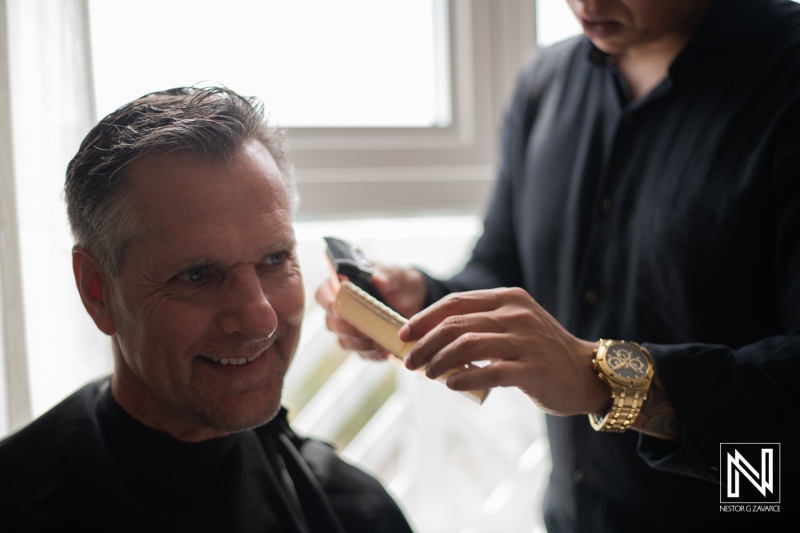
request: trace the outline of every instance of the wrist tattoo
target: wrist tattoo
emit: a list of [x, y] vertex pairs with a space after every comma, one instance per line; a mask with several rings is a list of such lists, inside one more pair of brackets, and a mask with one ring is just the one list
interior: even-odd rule
[[683, 434], [682, 427], [675, 411], [658, 376], [652, 382], [648, 394], [648, 399], [644, 404], [637, 420], [637, 426], [639, 431], [653, 436], [669, 440], [679, 440]]

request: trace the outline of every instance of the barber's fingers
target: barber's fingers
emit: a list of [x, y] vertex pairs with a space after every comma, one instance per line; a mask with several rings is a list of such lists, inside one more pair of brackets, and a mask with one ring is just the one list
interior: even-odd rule
[[[470, 331], [463, 333], [441, 347], [432, 351], [430, 345], [423, 346], [418, 350], [412, 350], [406, 360], [406, 366], [411, 369], [424, 367], [426, 375], [430, 378], [435, 379], [447, 374], [455, 369], [461, 369], [475, 362], [486, 362], [490, 364], [495, 361], [520, 359], [524, 354], [520, 347], [514, 345], [514, 335], [509, 333], [481, 332]], [[414, 361], [421, 356], [428, 361], [420, 365], [415, 365]]]
[[345, 320], [331, 313], [326, 314], [326, 325], [327, 329], [336, 334], [339, 345], [345, 349], [355, 351], [363, 358], [373, 360], [383, 360], [389, 357], [390, 353], [354, 326]]
[[[540, 337], [531, 331], [530, 320], [527, 325], [521, 322], [513, 323], [515, 319], [495, 313], [478, 313], [460, 317], [456, 320], [446, 319], [440, 328], [435, 328], [413, 346], [406, 359], [406, 366], [411, 369], [424, 368], [427, 376], [433, 379], [449, 374], [453, 371], [470, 367], [469, 373], [454, 381], [448, 380], [448, 385], [459, 390], [466, 390], [457, 385], [469, 375], [482, 376], [479, 382], [468, 381], [468, 387], [477, 383], [490, 387], [499, 386], [520, 386], [523, 382], [522, 374], [511, 372], [511, 368], [526, 369], [533, 367], [543, 367], [546, 363], [531, 346], [540, 342]], [[522, 362], [522, 365], [508, 365], [515, 362]]]
[[496, 387], [517, 387], [546, 412], [563, 415], [596, 412], [598, 404], [607, 396], [591, 367], [590, 362], [596, 343], [575, 338], [529, 295], [521, 289], [499, 289], [461, 294], [435, 309], [427, 309], [409, 321], [405, 340], [421, 335], [408, 353], [405, 366], [412, 369], [423, 368], [431, 379], [446, 376], [446, 386], [456, 390], [475, 390]]
[[497, 387], [508, 387], [512, 386], [521, 387], [525, 384], [526, 366], [523, 362], [515, 360], [507, 360], [503, 361], [495, 361], [483, 366], [477, 366], [473, 365], [468, 368], [451, 373], [447, 378], [445, 382], [448, 388], [459, 391], [482, 390]]
[[390, 356], [389, 352], [372, 340], [349, 322], [335, 314], [333, 310], [336, 297], [336, 289], [332, 281], [328, 279], [321, 283], [315, 294], [315, 299], [326, 311], [326, 328], [336, 334], [339, 345], [344, 349], [356, 352], [363, 358], [373, 360], [384, 360]]
[[433, 364], [434, 377], [457, 365], [472, 361], [516, 357], [518, 348], [508, 345], [516, 342], [536, 320], [533, 309], [538, 307], [530, 296], [520, 289], [499, 289], [454, 294], [414, 316], [400, 332], [400, 338], [405, 341], [418, 339], [406, 358], [406, 366], [411, 369]]
[[427, 287], [422, 273], [415, 269], [375, 264], [372, 283], [390, 305], [403, 316], [408, 317], [422, 310], [427, 294]]
[[333, 309], [336, 298], [336, 289], [331, 279], [327, 278], [317, 287], [315, 294], [315, 301], [329, 313], [333, 313]]
[[448, 370], [479, 360], [487, 360], [495, 356], [492, 346], [496, 329], [492, 327], [493, 317], [482, 314], [448, 316], [424, 336], [416, 342], [407, 355], [405, 363], [407, 368], [414, 370], [427, 366], [426, 372], [430, 378], [436, 378]]
[[327, 329], [341, 337], [352, 337], [368, 339], [368, 337], [357, 328], [347, 321], [337, 315], [331, 313], [327, 313], [325, 319]]
[[421, 338], [449, 317], [466, 315], [496, 309], [503, 305], [506, 294], [510, 289], [490, 289], [453, 293], [428, 307], [411, 317], [406, 325], [399, 332], [400, 339], [406, 342], [417, 340]]

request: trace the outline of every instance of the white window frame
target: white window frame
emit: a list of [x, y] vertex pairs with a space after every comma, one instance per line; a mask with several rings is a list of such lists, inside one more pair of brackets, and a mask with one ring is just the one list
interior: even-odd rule
[[410, 128], [293, 128], [288, 131], [290, 156], [295, 165], [301, 202], [298, 218], [355, 217], [380, 214], [413, 214], [437, 212], [476, 213], [484, 206], [495, 171], [499, 127], [504, 109], [520, 68], [535, 47], [535, 0], [447, 0], [448, 10], [452, 121], [448, 127]]
[[21, 272], [19, 246], [19, 236], [16, 213], [11, 116], [8, 34], [6, 0], [0, 0], [0, 138], [5, 139], [0, 145], [0, 436], [27, 423], [32, 416], [26, 352], [23, 297], [21, 287]]

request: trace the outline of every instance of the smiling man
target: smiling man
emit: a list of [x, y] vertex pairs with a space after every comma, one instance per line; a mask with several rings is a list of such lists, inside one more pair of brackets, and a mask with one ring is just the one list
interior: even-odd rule
[[185, 441], [203, 440], [254, 427], [274, 417], [279, 407], [283, 379], [297, 344], [304, 303], [302, 280], [295, 254], [288, 193], [273, 157], [261, 141], [253, 140], [246, 142], [231, 161], [209, 161], [187, 153], [145, 154], [131, 164], [128, 176], [130, 191], [141, 203], [139, 213], [148, 226], [141, 236], [129, 242], [119, 277], [104, 279], [98, 262], [87, 245], [75, 246], [74, 265], [84, 303], [100, 329], [113, 338], [115, 369], [110, 388], [120, 405], [145, 424]]
[[284, 151], [282, 133], [267, 126], [260, 103], [225, 89], [180, 88], [143, 96], [109, 115], [88, 134], [67, 170], [66, 195], [74, 237], [73, 268], [82, 303], [100, 330], [111, 337], [114, 360], [113, 376], [91, 383], [0, 444], [0, 531], [82, 530], [276, 532], [411, 531], [398, 506], [375, 479], [341, 460], [329, 446], [294, 434], [280, 405], [283, 381], [297, 347], [304, 307], [302, 278], [296, 255], [292, 216], [296, 198], [291, 165]]

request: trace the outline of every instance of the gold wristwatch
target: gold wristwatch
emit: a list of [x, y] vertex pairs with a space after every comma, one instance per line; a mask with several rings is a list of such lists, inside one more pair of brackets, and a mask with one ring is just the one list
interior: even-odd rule
[[597, 431], [621, 433], [626, 431], [636, 419], [647, 396], [648, 390], [654, 374], [653, 360], [647, 349], [634, 342], [600, 339], [598, 348], [594, 349], [595, 355], [592, 361], [592, 368], [597, 374], [610, 388], [613, 404], [606, 416], [588, 415], [592, 426]]

